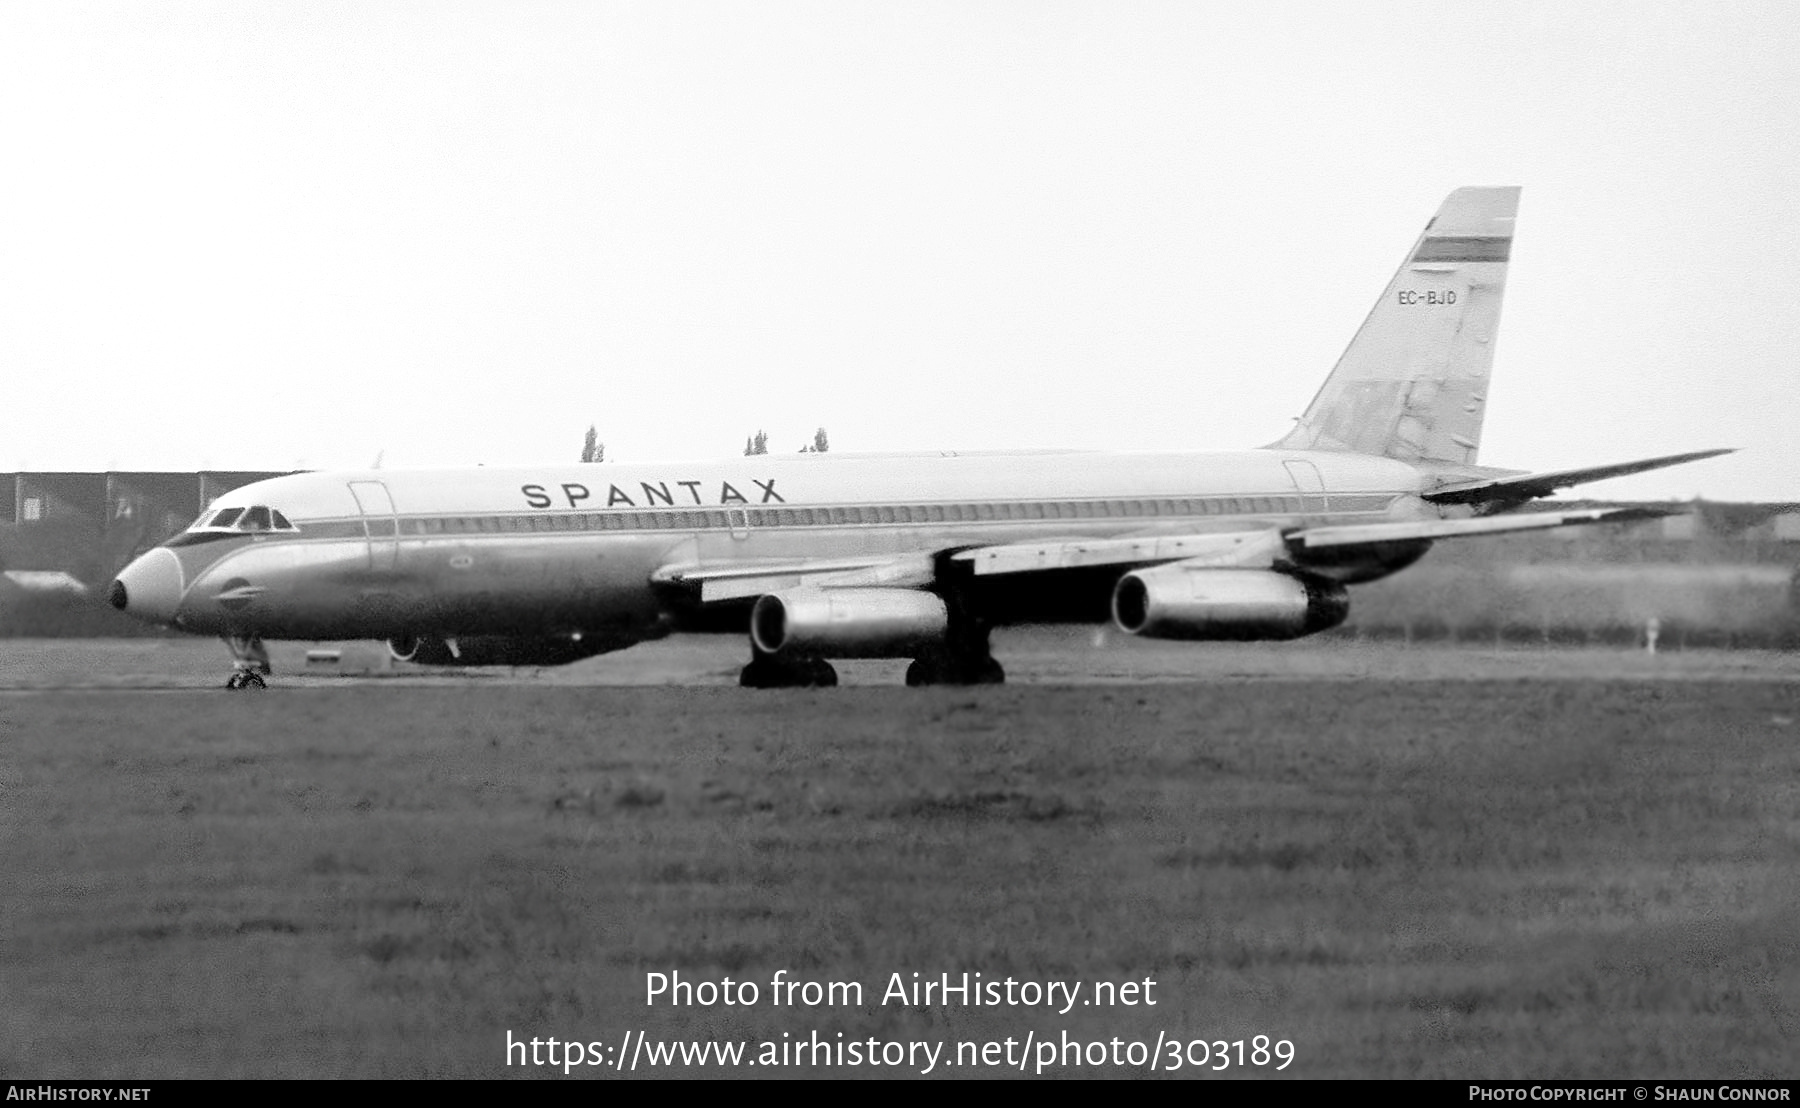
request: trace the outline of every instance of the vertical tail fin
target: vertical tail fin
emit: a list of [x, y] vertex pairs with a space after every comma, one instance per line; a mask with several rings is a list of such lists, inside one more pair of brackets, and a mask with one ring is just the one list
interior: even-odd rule
[[1465, 187], [1448, 195], [1296, 426], [1274, 448], [1357, 452], [1410, 461], [1438, 461], [1473, 464], [1476, 460], [1520, 187]]

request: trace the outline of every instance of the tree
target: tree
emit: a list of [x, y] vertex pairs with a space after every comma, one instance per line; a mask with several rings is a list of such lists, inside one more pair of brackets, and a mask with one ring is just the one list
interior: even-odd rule
[[821, 453], [828, 452], [829, 446], [826, 430], [822, 427], [817, 429], [810, 445], [803, 445], [798, 452], [805, 453]]
[[587, 431], [580, 461], [586, 463], [594, 463], [605, 462], [605, 448], [604, 443], [599, 442], [597, 436], [597, 427], [591, 424]]
[[744, 455], [750, 456], [767, 454], [767, 437], [766, 432], [759, 430], [754, 436], [746, 440]]

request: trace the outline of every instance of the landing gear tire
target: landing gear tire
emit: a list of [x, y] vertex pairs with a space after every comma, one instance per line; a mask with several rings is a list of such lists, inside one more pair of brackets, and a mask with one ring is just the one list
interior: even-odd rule
[[829, 662], [821, 658], [807, 658], [780, 660], [770, 656], [758, 654], [740, 671], [740, 687], [762, 689], [777, 688], [834, 687], [838, 684], [838, 673]]
[[233, 654], [234, 669], [225, 686], [228, 690], [236, 690], [248, 688], [263, 689], [267, 687], [264, 675], [272, 673], [272, 666], [267, 649], [259, 637], [252, 635], [228, 634], [221, 636]]
[[906, 686], [921, 687], [936, 685], [967, 686], [1005, 684], [1005, 672], [1001, 664], [990, 656], [964, 660], [950, 661], [933, 658], [918, 658], [910, 664], [906, 673]]

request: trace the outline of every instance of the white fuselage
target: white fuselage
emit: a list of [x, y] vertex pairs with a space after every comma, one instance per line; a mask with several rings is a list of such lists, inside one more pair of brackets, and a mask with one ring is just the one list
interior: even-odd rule
[[[606, 632], [628, 640], [682, 616], [682, 599], [661, 586], [675, 570], [948, 551], [1003, 543], [1244, 530], [1434, 517], [1438, 511], [1418, 498], [1427, 475], [1402, 461], [1344, 453], [1255, 450], [1224, 453], [999, 453], [886, 456], [753, 456], [722, 461], [299, 473], [252, 484], [220, 498], [194, 528], [120, 574], [136, 613], [201, 632], [312, 639], [379, 638], [422, 632], [453, 635]], [[291, 521], [292, 530], [242, 535], [208, 532], [205, 524], [223, 508], [266, 506]]]

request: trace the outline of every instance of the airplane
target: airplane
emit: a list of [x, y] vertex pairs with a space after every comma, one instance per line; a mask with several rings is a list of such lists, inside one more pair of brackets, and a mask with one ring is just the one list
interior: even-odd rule
[[751, 652], [739, 683], [755, 688], [835, 685], [834, 658], [909, 658], [908, 686], [1000, 684], [1005, 671], [989, 650], [993, 627], [1030, 622], [1111, 622], [1132, 635], [1185, 640], [1285, 640], [1325, 631], [1346, 619], [1349, 587], [1405, 569], [1439, 540], [1649, 518], [1662, 510], [1608, 507], [1515, 512], [1560, 488], [1730, 453], [1710, 450], [1538, 474], [1476, 464], [1520, 187], [1465, 187], [1451, 193], [1417, 239], [1304, 414], [1283, 437], [1263, 449], [1206, 453], [1027, 452], [761, 455], [711, 462], [306, 472], [255, 482], [220, 497], [188, 530], [130, 563], [109, 587], [109, 603], [134, 617], [225, 638], [235, 657], [228, 687], [264, 687], [268, 639], [385, 639], [394, 659], [440, 665], [561, 665], [684, 630], [747, 633]]

